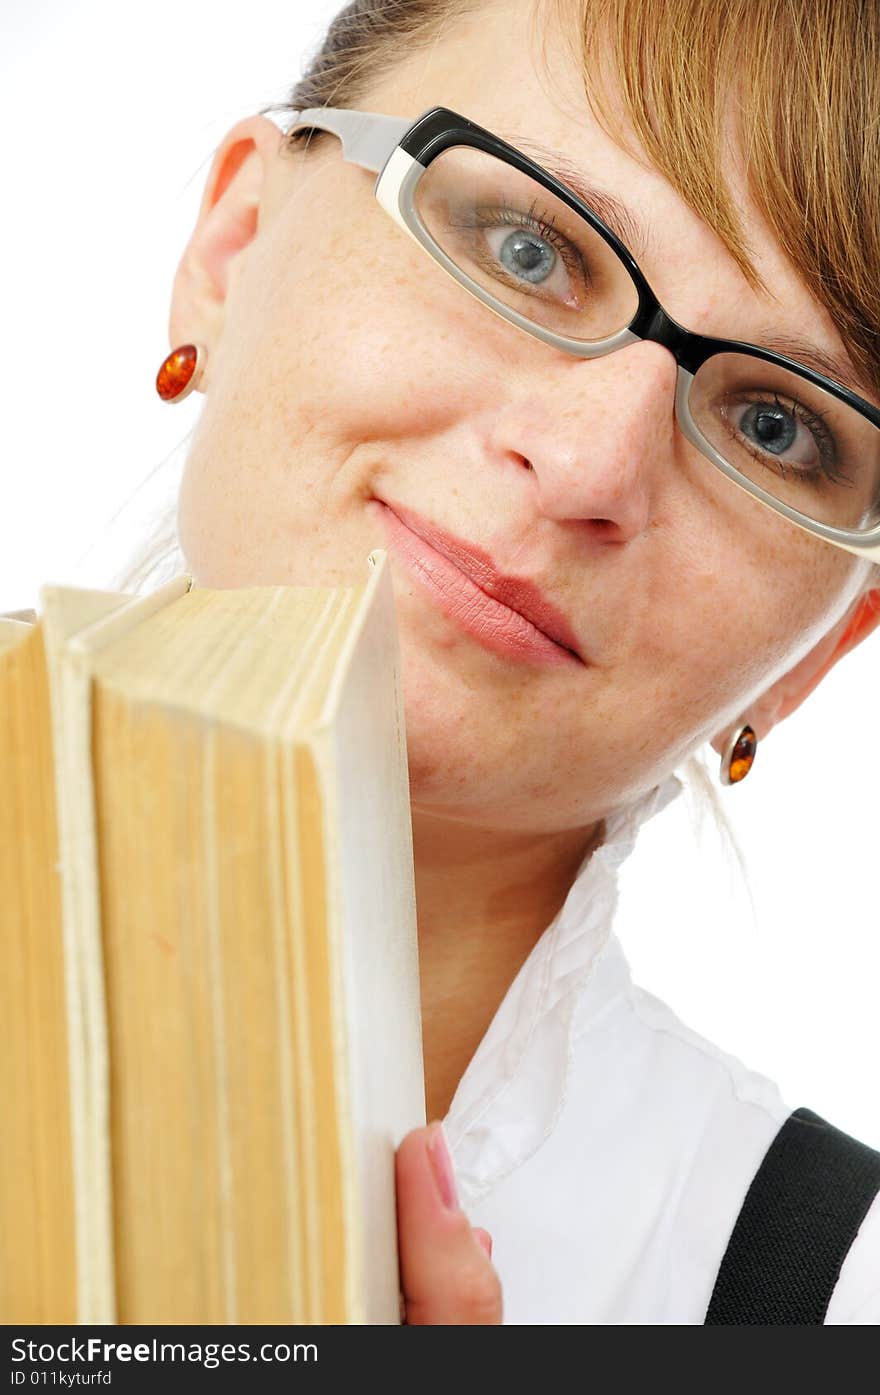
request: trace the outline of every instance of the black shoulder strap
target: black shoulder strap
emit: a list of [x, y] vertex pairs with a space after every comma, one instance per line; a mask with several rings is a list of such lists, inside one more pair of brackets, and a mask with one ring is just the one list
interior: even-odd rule
[[750, 1186], [723, 1257], [705, 1320], [705, 1325], [795, 1325], [822, 1324], [843, 1262], [880, 1187], [880, 1154], [842, 1132], [806, 1108], [799, 1108], [790, 1115], [776, 1136]]

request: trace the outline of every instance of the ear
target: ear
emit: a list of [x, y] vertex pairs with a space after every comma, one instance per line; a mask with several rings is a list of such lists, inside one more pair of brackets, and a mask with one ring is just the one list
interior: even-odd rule
[[[753, 727], [759, 740], [765, 738], [775, 725], [798, 708], [836, 663], [880, 625], [880, 587], [863, 593], [839, 622], [796, 666], [776, 682], [742, 717]], [[712, 740], [713, 747], [720, 755], [730, 734], [729, 729]]]
[[174, 280], [169, 326], [171, 348], [187, 342], [201, 342], [208, 350], [208, 368], [210, 372], [211, 351], [222, 331], [226, 298], [238, 255], [251, 243], [268, 208], [270, 179], [284, 138], [278, 127], [264, 116], [245, 117], [231, 128], [215, 152], [204, 190], [195, 227], [178, 266]]

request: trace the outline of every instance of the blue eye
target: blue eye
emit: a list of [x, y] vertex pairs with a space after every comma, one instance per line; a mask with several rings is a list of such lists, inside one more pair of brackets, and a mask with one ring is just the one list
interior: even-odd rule
[[792, 477], [814, 485], [827, 483], [852, 484], [851, 480], [841, 469], [837, 442], [820, 415], [795, 400], [784, 403], [776, 392], [759, 395], [764, 390], [742, 391], [724, 404], [723, 416], [752, 454], [785, 477]]
[[555, 228], [551, 220], [536, 213], [534, 205], [526, 212], [507, 205], [474, 207], [466, 211], [459, 209], [455, 218], [447, 225], [456, 230], [481, 230], [481, 239], [471, 239], [471, 253], [483, 267], [499, 280], [526, 294], [544, 293], [542, 297], [575, 309], [582, 308], [591, 284], [589, 268], [579, 248]]
[[792, 413], [785, 411], [780, 405], [761, 402], [750, 405], [740, 418], [739, 426], [742, 431], [759, 446], [775, 454], [781, 454], [789, 450], [798, 438], [798, 424]]
[[557, 254], [545, 240], [536, 238], [533, 234], [520, 231], [508, 234], [501, 245], [499, 254], [503, 265], [515, 276], [521, 275], [531, 282], [542, 283], [557, 261]]

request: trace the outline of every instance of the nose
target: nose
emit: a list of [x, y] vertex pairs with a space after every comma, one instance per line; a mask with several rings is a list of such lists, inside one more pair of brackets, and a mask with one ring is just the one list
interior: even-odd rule
[[557, 359], [551, 381], [530, 397], [518, 419], [518, 430], [507, 433], [506, 447], [526, 459], [532, 468], [540, 512], [560, 520], [580, 520], [595, 539], [608, 543], [631, 541], [645, 530], [654, 513], [659, 489], [668, 472], [674, 446], [676, 366], [672, 353], [658, 344], [641, 341], [598, 359], [573, 359], [561, 369]]

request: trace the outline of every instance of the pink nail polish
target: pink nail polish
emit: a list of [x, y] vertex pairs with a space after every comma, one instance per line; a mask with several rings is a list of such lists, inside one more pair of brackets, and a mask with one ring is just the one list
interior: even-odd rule
[[474, 1227], [474, 1233], [479, 1243], [489, 1258], [491, 1258], [493, 1245], [492, 1238], [488, 1231], [480, 1227]]
[[433, 1173], [441, 1201], [445, 1208], [454, 1211], [458, 1209], [458, 1200], [453, 1165], [442, 1123], [438, 1122], [430, 1126], [427, 1143], [427, 1150]]

